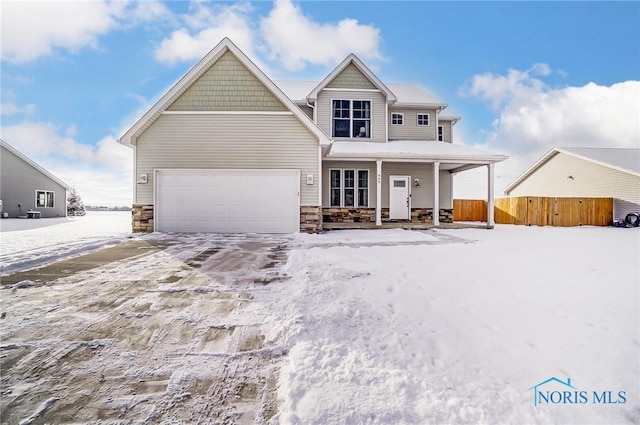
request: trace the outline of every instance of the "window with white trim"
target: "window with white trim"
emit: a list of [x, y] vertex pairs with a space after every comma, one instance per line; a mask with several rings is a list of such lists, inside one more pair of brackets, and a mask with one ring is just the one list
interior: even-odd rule
[[363, 138], [371, 138], [371, 100], [333, 100], [332, 105], [332, 136], [350, 138], [356, 137]]
[[330, 169], [330, 207], [369, 207], [369, 170], [343, 169]]
[[417, 116], [417, 125], [420, 126], [429, 126], [430, 124], [430, 114], [426, 113], [418, 113]]
[[403, 125], [404, 118], [404, 114], [402, 113], [392, 113], [391, 118], [391, 124], [394, 125]]
[[55, 204], [54, 199], [56, 194], [52, 191], [40, 190], [36, 190], [36, 208], [53, 208]]
[[443, 133], [443, 126], [439, 125], [438, 128], [438, 136], [437, 140], [439, 141], [443, 141], [444, 140]]

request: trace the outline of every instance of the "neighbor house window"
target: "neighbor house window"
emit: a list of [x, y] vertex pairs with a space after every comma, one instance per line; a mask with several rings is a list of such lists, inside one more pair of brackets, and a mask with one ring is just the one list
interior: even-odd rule
[[417, 115], [417, 125], [420, 126], [429, 126], [430, 124], [430, 116], [429, 114], [419, 113]]
[[36, 208], [54, 208], [54, 191], [38, 190], [36, 192]]
[[391, 121], [392, 125], [403, 125], [404, 114], [402, 113], [392, 113], [392, 119]]
[[369, 203], [369, 170], [343, 169], [345, 170], [335, 169], [330, 171], [330, 201], [331, 207], [368, 207]]
[[333, 100], [332, 105], [332, 119], [333, 137], [352, 137], [371, 138], [371, 101], [367, 100]]
[[438, 141], [443, 141], [443, 126], [438, 125]]

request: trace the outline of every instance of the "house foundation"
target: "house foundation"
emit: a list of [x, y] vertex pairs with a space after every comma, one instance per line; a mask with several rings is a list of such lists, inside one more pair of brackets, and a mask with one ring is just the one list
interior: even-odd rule
[[[325, 223], [375, 223], [376, 219], [376, 208], [322, 208], [322, 218]], [[383, 222], [414, 223], [433, 223], [433, 208], [411, 208], [411, 218], [408, 220], [391, 220], [389, 217], [389, 208], [381, 208], [381, 217]], [[441, 223], [453, 223], [453, 209], [439, 209], [439, 218]]]
[[133, 233], [150, 233], [154, 231], [154, 206], [151, 204], [132, 204], [132, 229]]

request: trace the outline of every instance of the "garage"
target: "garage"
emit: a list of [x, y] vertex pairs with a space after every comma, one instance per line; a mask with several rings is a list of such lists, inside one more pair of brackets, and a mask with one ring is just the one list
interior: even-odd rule
[[163, 232], [204, 232], [227, 233], [293, 233], [299, 231], [299, 190], [300, 174], [299, 170], [260, 170], [187, 169], [155, 170], [155, 230]]

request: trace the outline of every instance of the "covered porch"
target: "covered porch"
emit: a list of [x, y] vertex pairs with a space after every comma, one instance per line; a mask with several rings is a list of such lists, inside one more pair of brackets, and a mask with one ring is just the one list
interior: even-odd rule
[[324, 229], [353, 228], [427, 228], [460, 227], [453, 223], [453, 174], [484, 166], [487, 171], [487, 223], [481, 227], [494, 227], [493, 210], [494, 188], [494, 164], [508, 158], [503, 155], [492, 154], [476, 149], [443, 142], [427, 141], [394, 141], [385, 143], [367, 142], [334, 142], [324, 156], [323, 165], [322, 212]]

